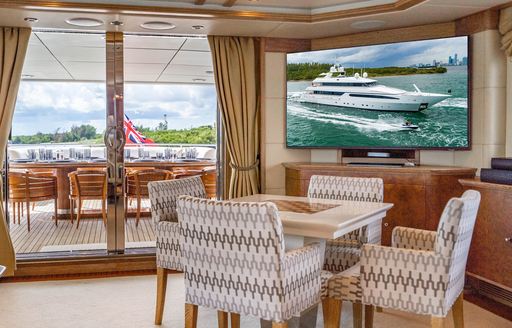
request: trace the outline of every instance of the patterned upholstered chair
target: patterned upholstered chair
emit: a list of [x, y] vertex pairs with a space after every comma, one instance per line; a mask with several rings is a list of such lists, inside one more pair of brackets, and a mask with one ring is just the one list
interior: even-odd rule
[[185, 275], [186, 297], [186, 328], [195, 328], [197, 323], [197, 307], [202, 306], [219, 310], [219, 323], [223, 322], [228, 313], [232, 313], [232, 328], [239, 325], [239, 315], [252, 316], [271, 321], [273, 327], [287, 327], [287, 320], [320, 301], [320, 274], [324, 249], [318, 242], [289, 252], [285, 252], [282, 226], [275, 204], [267, 203], [222, 202], [183, 196], [179, 198], [177, 208], [180, 226], [180, 239]]
[[[311, 177], [308, 192], [308, 198], [332, 199], [353, 201], [382, 202], [384, 195], [384, 187], [382, 179], [378, 178], [361, 178], [353, 177], [321, 176], [315, 175]], [[356, 264], [359, 260], [361, 246], [365, 243], [381, 244], [381, 222], [376, 222], [360, 229], [344, 235], [334, 240], [327, 241], [324, 265], [324, 270], [335, 273], [344, 271]]]
[[162, 321], [165, 299], [167, 280], [167, 275], [169, 270], [175, 270], [182, 271], [181, 256], [179, 241], [179, 230], [178, 219], [176, 209], [176, 202], [179, 195], [189, 195], [197, 197], [206, 198], [206, 193], [200, 176], [181, 179], [151, 182], [148, 185], [152, 217], [155, 226], [156, 242], [157, 278], [157, 298], [155, 320], [155, 324], [160, 325]]
[[373, 305], [432, 316], [432, 327], [443, 327], [445, 317], [452, 308], [456, 328], [463, 327], [463, 292], [465, 269], [475, 222], [480, 201], [480, 194], [473, 190], [468, 190], [459, 198], [452, 198], [447, 204], [442, 214], [437, 231], [430, 231], [400, 227], [393, 229], [392, 248], [370, 244], [363, 245], [360, 264], [352, 267], [346, 271], [335, 275], [328, 282], [329, 298], [323, 300], [326, 308], [335, 310], [323, 314], [326, 328], [339, 327], [341, 304], [341, 300], [366, 303], [366, 327], [371, 327], [373, 319]]

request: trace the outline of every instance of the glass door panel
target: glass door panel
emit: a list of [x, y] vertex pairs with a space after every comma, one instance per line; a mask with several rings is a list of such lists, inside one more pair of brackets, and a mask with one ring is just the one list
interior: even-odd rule
[[106, 200], [103, 192], [105, 184], [106, 150], [102, 140], [105, 127], [106, 98], [105, 77], [105, 35], [49, 32], [34, 32], [31, 37], [14, 115], [12, 127], [12, 138], [8, 146], [8, 204], [10, 233], [18, 256], [36, 256], [43, 253], [66, 254], [82, 251], [89, 252], [104, 251], [106, 247]]
[[[125, 35], [124, 59], [125, 83], [124, 98], [126, 146], [125, 145], [126, 199], [127, 218], [125, 230], [127, 249], [145, 249], [155, 247], [155, 228], [150, 216], [150, 203], [147, 190], [147, 181], [180, 178], [197, 175], [202, 177], [210, 197], [216, 198], [216, 127], [217, 103], [210, 49], [206, 38], [187, 37]], [[135, 183], [138, 176], [139, 184]]]

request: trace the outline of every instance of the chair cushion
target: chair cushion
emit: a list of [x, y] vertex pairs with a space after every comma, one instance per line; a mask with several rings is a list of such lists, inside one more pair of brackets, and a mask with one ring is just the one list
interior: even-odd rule
[[360, 302], [362, 297], [362, 293], [360, 281], [360, 263], [357, 264], [342, 272], [335, 274], [329, 278], [328, 283], [328, 297], [346, 301]]

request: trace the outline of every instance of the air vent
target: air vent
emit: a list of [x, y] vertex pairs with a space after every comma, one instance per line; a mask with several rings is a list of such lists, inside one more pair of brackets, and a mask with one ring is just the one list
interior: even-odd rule
[[507, 305], [512, 307], [512, 292], [507, 290], [485, 281], [479, 279], [478, 285], [476, 290], [481, 294], [486, 296], [496, 301]]

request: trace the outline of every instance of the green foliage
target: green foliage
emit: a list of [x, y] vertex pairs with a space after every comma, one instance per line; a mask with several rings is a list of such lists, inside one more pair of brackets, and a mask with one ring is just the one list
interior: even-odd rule
[[[177, 130], [166, 130], [167, 122], [164, 122], [154, 129], [146, 128], [141, 126], [137, 129], [148, 138], [153, 139], [155, 143], [201, 144], [216, 144], [216, 128], [213, 126], [202, 126], [194, 128]], [[99, 144], [103, 143], [102, 135], [96, 133], [96, 129], [90, 125], [83, 125], [79, 126], [73, 126], [70, 131], [50, 133], [44, 134], [39, 132], [34, 135], [13, 136], [13, 144], [30, 144], [53, 143], [76, 143]]]
[[213, 126], [200, 126], [200, 127], [178, 130], [163, 130], [159, 129], [151, 130], [148, 129], [140, 130], [147, 138], [151, 138], [156, 143], [166, 143], [189, 144], [216, 144], [216, 128]]
[[[310, 63], [292, 63], [287, 65], [287, 78], [289, 81], [304, 80], [312, 80], [318, 77], [322, 73], [328, 73], [332, 64]], [[366, 68], [362, 71], [368, 73], [369, 77], [391, 76], [396, 75], [430, 74], [446, 73], [447, 71], [446, 67], [417, 68], [415, 67], [383, 67], [381, 68]], [[361, 73], [362, 69], [360, 68], [345, 68], [346, 76], [352, 76], [356, 73]], [[338, 74], [334, 72], [333, 77], [336, 77]]]
[[59, 132], [59, 128], [55, 133], [43, 133], [39, 132], [34, 135], [29, 135], [13, 136], [12, 144], [30, 144], [53, 143], [58, 143], [81, 142], [88, 140], [101, 138], [101, 135], [97, 134], [96, 128], [91, 125], [86, 124], [78, 126], [72, 126], [70, 131]]

